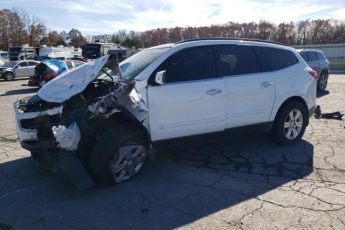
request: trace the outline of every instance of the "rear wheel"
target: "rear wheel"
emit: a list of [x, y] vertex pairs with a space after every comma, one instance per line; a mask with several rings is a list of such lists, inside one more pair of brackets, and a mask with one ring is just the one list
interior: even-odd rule
[[128, 124], [126, 125], [117, 126], [112, 128], [104, 134], [102, 136], [91, 153], [88, 162], [88, 167], [96, 183], [102, 186], [123, 182], [132, 178], [141, 170], [147, 157], [147, 139], [143, 132], [132, 124]]
[[323, 91], [325, 91], [327, 87], [328, 81], [328, 75], [324, 72], [322, 72], [318, 81], [318, 90]]
[[10, 72], [6, 72], [8, 73], [5, 73], [5, 80], [10, 81], [14, 80], [14, 74]]
[[308, 115], [306, 107], [301, 102], [297, 101], [293, 101], [283, 106], [277, 115], [272, 132], [273, 139], [278, 143], [283, 145], [295, 143], [301, 139], [305, 131], [306, 127], [308, 123]]

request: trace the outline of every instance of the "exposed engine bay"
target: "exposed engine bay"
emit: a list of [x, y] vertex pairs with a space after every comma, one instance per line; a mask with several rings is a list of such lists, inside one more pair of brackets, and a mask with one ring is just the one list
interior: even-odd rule
[[18, 136], [24, 148], [30, 151], [37, 164], [57, 172], [64, 168], [71, 172], [63, 174], [71, 180], [75, 180], [79, 189], [83, 189], [93, 186], [92, 178], [81, 179], [87, 176], [87, 172], [73, 172], [72, 168], [85, 168], [87, 159], [90, 151], [105, 131], [118, 123], [127, 122], [134, 124], [148, 134], [144, 121], [147, 117], [147, 107], [135, 87], [135, 81], [122, 81], [121, 74], [116, 55], [107, 55], [79, 67], [74, 70], [64, 73], [43, 86], [37, 95], [24, 98], [14, 103]]

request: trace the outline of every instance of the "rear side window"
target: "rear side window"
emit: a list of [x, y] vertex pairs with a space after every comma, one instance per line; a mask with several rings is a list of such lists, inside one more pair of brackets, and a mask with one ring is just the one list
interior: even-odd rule
[[77, 67], [85, 63], [81, 62], [75, 61], [77, 62], [73, 62], [75, 63], [75, 67]]
[[315, 52], [307, 52], [308, 57], [309, 61], [310, 62], [317, 61], [317, 57]]
[[181, 51], [171, 57], [165, 61], [159, 69], [166, 70], [166, 82], [169, 83], [179, 82], [186, 81], [191, 81], [205, 79], [216, 78], [216, 71], [215, 60], [212, 48], [206, 46], [202, 47], [189, 48]]
[[325, 58], [323, 54], [319, 52], [316, 52], [318, 60], [325, 60]]
[[247, 74], [261, 72], [261, 69], [257, 57], [252, 48], [247, 46], [233, 45], [221, 45], [215, 47], [216, 51], [216, 55], [218, 71], [218, 76], [226, 76], [243, 74]]
[[298, 60], [296, 56], [290, 51], [281, 49], [266, 47], [254, 47], [255, 50], [258, 55], [264, 72], [270, 71], [274, 71], [289, 67], [293, 65], [298, 63]]
[[35, 62], [29, 61], [28, 64], [29, 62], [29, 66], [36, 66], [37, 63]]
[[18, 64], [19, 66], [23, 67], [28, 66], [27, 62], [22, 62]]
[[69, 69], [72, 69], [73, 67], [72, 62], [68, 61], [66, 61], [66, 64]]

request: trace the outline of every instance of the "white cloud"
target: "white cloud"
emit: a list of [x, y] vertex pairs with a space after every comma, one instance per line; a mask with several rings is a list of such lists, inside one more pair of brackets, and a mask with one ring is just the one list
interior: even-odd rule
[[289, 0], [240, 0], [169, 0], [109, 0], [105, 1], [101, 0], [51, 0], [49, 5], [43, 0], [1, 0], [9, 8], [22, 5], [30, 13], [32, 12], [46, 21], [49, 28], [64, 28], [69, 31], [72, 27], [80, 29], [84, 33], [90, 34], [107, 33], [112, 33], [120, 29], [140, 31], [161, 27], [190, 26], [206, 26], [214, 24], [223, 24], [230, 21], [237, 22], [249, 22], [254, 21], [258, 22], [262, 19], [275, 23], [295, 21], [306, 19], [327, 18], [345, 19], [345, 0], [307, 0], [303, 1]]

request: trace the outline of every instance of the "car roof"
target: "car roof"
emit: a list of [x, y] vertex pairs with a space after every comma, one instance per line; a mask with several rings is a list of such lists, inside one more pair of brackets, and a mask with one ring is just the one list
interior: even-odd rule
[[226, 38], [218, 37], [214, 37], [212, 38], [205, 38], [191, 39], [185, 40], [175, 43], [176, 44], [188, 42], [197, 41], [217, 41], [215, 40], [224, 41], [247, 41], [258, 42], [274, 44], [286, 46], [283, 43], [267, 40], [254, 39], [242, 38]]
[[311, 49], [297, 49], [297, 52], [301, 53], [302, 52], [318, 52], [322, 53], [322, 51], [321, 50]]
[[187, 47], [207, 45], [241, 45], [256, 46], [272, 48], [282, 49], [291, 51], [296, 49], [289, 46], [284, 45], [280, 43], [269, 41], [253, 39], [247, 39], [227, 38], [207, 38], [203, 39], [196, 39], [188, 40], [176, 43], [175, 43], [173, 47], [177, 47], [182, 46], [185, 48]]

